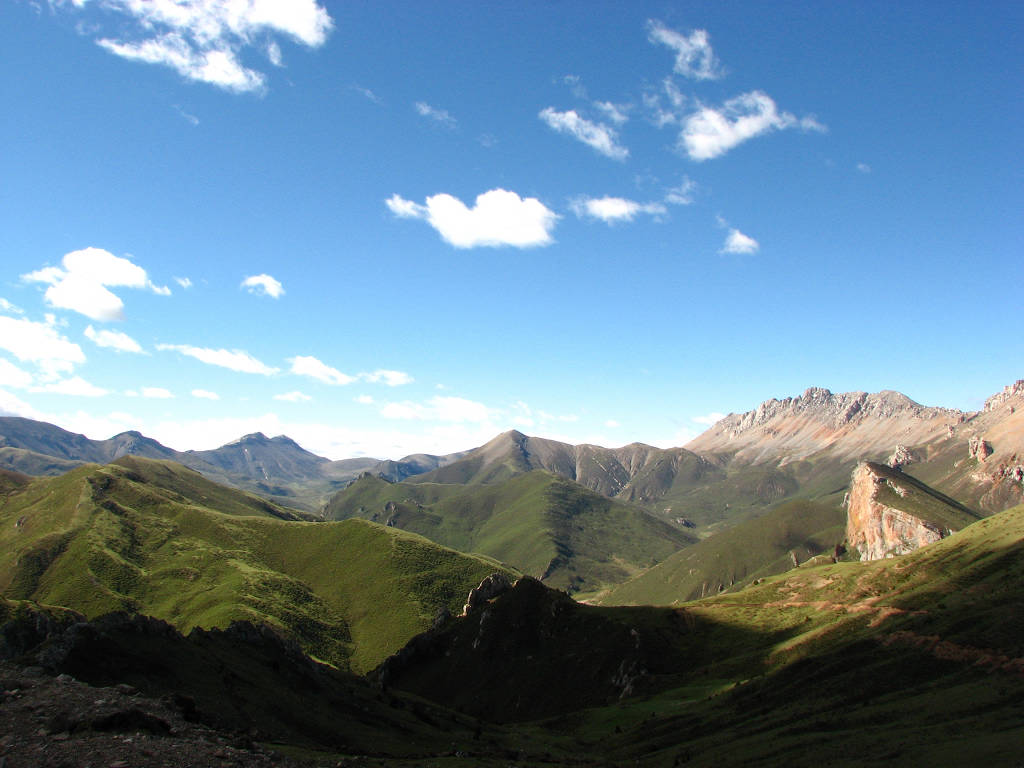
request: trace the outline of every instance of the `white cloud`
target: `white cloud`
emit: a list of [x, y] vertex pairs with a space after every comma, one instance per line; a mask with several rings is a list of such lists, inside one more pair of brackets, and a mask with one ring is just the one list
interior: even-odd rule
[[63, 267], [46, 267], [21, 276], [23, 280], [49, 284], [44, 297], [50, 306], [75, 311], [93, 320], [106, 321], [123, 319], [123, 301], [108, 288], [112, 287], [149, 288], [160, 295], [169, 295], [169, 288], [156, 286], [147, 278], [146, 271], [128, 259], [115, 256], [104, 249], [91, 247], [67, 253], [62, 260]]
[[730, 254], [750, 254], [759, 251], [759, 242], [734, 228], [730, 231], [720, 252]]
[[270, 275], [264, 273], [262, 274], [246, 277], [242, 282], [240, 287], [246, 288], [250, 294], [265, 295], [277, 299], [285, 292], [281, 283]]
[[388, 403], [382, 407], [380, 414], [388, 419], [441, 421], [458, 423], [463, 422], [485, 423], [489, 421], [495, 412], [482, 403], [458, 397], [435, 396], [423, 404], [410, 401]]
[[56, 394], [83, 397], [100, 397], [108, 394], [107, 390], [94, 385], [80, 377], [77, 376], [32, 388], [33, 392]]
[[587, 217], [601, 220], [609, 224], [625, 221], [633, 221], [636, 216], [642, 213], [656, 216], [665, 214], [667, 210], [662, 203], [650, 203], [642, 204], [631, 200], [615, 197], [604, 197], [602, 198], [582, 198], [572, 201], [570, 207], [579, 218]]
[[42, 420], [43, 415], [37, 411], [30, 405], [11, 393], [0, 388], [0, 415], [20, 416], [21, 417]]
[[607, 157], [618, 160], [624, 160], [629, 154], [628, 149], [619, 144], [617, 132], [612, 128], [601, 123], [595, 123], [580, 117], [576, 111], [570, 110], [560, 113], [550, 106], [539, 112], [539, 118], [555, 131], [567, 134], [586, 144]]
[[[308, 47], [317, 47], [323, 44], [333, 25], [330, 15], [314, 0], [249, 0], [241, 2], [227, 2], [223, 0], [102, 0], [105, 10], [119, 12], [135, 21], [135, 28], [127, 30], [123, 39], [102, 38], [97, 41], [99, 45], [114, 54], [128, 59], [169, 66], [187, 79], [210, 84], [230, 91], [241, 92], [260, 90], [266, 81], [263, 74], [242, 65], [239, 58], [242, 49], [249, 46], [262, 46], [275, 67], [281, 64], [280, 46], [268, 36], [282, 34]], [[90, 0], [72, 0], [76, 7], [83, 7]]]
[[393, 370], [379, 369], [370, 373], [361, 373], [358, 378], [370, 383], [383, 383], [390, 387], [395, 387], [405, 385], [413, 382], [414, 378], [405, 372]]
[[266, 375], [277, 373], [279, 369], [267, 366], [244, 351], [234, 350], [203, 348], [187, 345], [159, 344], [156, 348], [161, 351], [175, 351], [194, 358], [206, 364], [222, 367], [239, 372]]
[[0, 316], [0, 348], [10, 353], [21, 362], [30, 362], [38, 366], [45, 377], [54, 378], [61, 374], [70, 373], [77, 364], [84, 363], [86, 358], [80, 346], [64, 338], [55, 328], [53, 322], [41, 323], [19, 318]]
[[871, 166], [865, 163], [861, 162], [862, 163], [857, 163], [856, 168], [859, 172], [866, 174], [870, 174], [872, 170]]
[[605, 422], [605, 426], [609, 428], [617, 428], [622, 425], [616, 420], [610, 419]]
[[190, 392], [192, 396], [199, 399], [206, 399], [215, 401], [220, 400], [220, 396], [215, 392], [202, 389], [194, 389]]
[[165, 388], [159, 387], [141, 387], [141, 396], [150, 399], [173, 399], [175, 395]]
[[144, 353], [143, 348], [136, 341], [126, 334], [118, 331], [102, 330], [96, 331], [91, 324], [85, 330], [84, 335], [98, 346], [106, 348], [111, 348], [120, 351], [132, 353]]
[[693, 417], [692, 421], [700, 424], [709, 426], [713, 425], [726, 416], [724, 414], [717, 412], [712, 412], [701, 416]]
[[309, 356], [297, 356], [289, 360], [291, 366], [290, 373], [297, 375], [306, 376], [331, 385], [347, 385], [353, 383], [357, 378], [343, 373], [338, 370], [327, 365], [315, 357]]
[[360, 404], [369, 405], [374, 404], [375, 400], [372, 396], [363, 394], [365, 395], [360, 395], [355, 398], [354, 397], [354, 401]]
[[424, 206], [394, 195], [386, 201], [388, 208], [398, 217], [424, 220], [437, 231], [446, 242], [458, 248], [513, 246], [521, 248], [547, 245], [553, 242], [550, 233], [559, 217], [535, 198], [520, 198], [518, 194], [501, 189], [494, 189], [477, 196], [474, 207], [470, 209], [458, 199], [448, 194], [439, 194], [428, 197]]
[[186, 111], [178, 105], [174, 105], [175, 111], [185, 120], [194, 127], [198, 126], [201, 123], [198, 117]]
[[10, 312], [16, 314], [24, 314], [24, 311], [5, 299], [0, 297], [0, 311]]
[[415, 102], [414, 107], [418, 114], [429, 119], [442, 126], [451, 129], [455, 128], [457, 124], [456, 120], [450, 113], [445, 110], [434, 107], [424, 102]]
[[367, 88], [354, 84], [353, 83], [352, 89], [359, 93], [371, 102], [378, 104], [382, 103], [381, 98], [371, 90]]
[[312, 401], [312, 397], [300, 391], [293, 391], [288, 393], [274, 395], [275, 400], [290, 402]]
[[687, 176], [684, 176], [679, 186], [667, 190], [664, 198], [666, 203], [674, 205], [689, 205], [693, 203], [694, 199], [694, 193], [699, 185]]
[[700, 29], [693, 30], [687, 36], [666, 27], [660, 22], [652, 20], [647, 23], [650, 42], [663, 44], [674, 50], [676, 54], [674, 68], [675, 72], [689, 78], [699, 80], [717, 79], [725, 75], [712, 50], [707, 31]]
[[23, 370], [4, 358], [0, 358], [0, 387], [10, 387], [18, 389], [28, 388], [33, 383], [33, 378], [31, 374]]
[[631, 106], [627, 104], [617, 104], [607, 101], [594, 102], [594, 106], [604, 114], [612, 122], [616, 125], [621, 125], [627, 122], [629, 118], [629, 113]]
[[175, 277], [174, 280], [184, 289], [190, 288], [193, 284], [190, 278], [186, 277]]
[[681, 145], [691, 159], [701, 161], [718, 157], [739, 144], [764, 133], [796, 127], [806, 130], [822, 131], [827, 130], [811, 116], [799, 119], [787, 112], [779, 112], [775, 103], [768, 95], [760, 91], [753, 91], [728, 100], [719, 110], [704, 106], [686, 118], [679, 139]]

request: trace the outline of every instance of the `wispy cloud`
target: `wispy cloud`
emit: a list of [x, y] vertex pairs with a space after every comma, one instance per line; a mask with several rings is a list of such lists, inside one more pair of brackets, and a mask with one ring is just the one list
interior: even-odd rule
[[137, 288], [147, 288], [160, 295], [170, 295], [168, 287], [154, 285], [148, 278], [145, 270], [128, 259], [116, 256], [103, 249], [90, 247], [67, 253], [62, 260], [62, 267], [46, 267], [21, 276], [24, 281], [48, 284], [44, 296], [49, 306], [75, 311], [93, 320], [108, 321], [123, 319], [123, 301], [109, 289], [113, 287]]
[[199, 399], [204, 399], [216, 401], [220, 400], [220, 396], [215, 392], [203, 389], [194, 389], [190, 392], [192, 396]]
[[351, 88], [368, 100], [376, 104], [381, 104], [382, 100], [375, 92], [368, 88], [363, 87], [354, 83]]
[[513, 246], [523, 248], [547, 245], [554, 241], [550, 233], [559, 217], [535, 198], [520, 198], [518, 194], [502, 189], [495, 189], [478, 195], [473, 208], [469, 208], [457, 198], [443, 193], [427, 197], [424, 206], [405, 199], [396, 194], [386, 201], [388, 208], [398, 217], [424, 220], [436, 230], [446, 242], [458, 248]]
[[161, 351], [174, 351], [193, 358], [210, 365], [226, 368], [238, 372], [269, 376], [277, 373], [279, 369], [265, 365], [245, 351], [221, 349], [205, 348], [188, 345], [160, 344], [156, 348]]
[[[254, 47], [263, 51], [272, 65], [280, 66], [283, 61], [280, 46], [268, 36], [281, 35], [312, 49], [323, 44], [333, 25], [327, 11], [314, 0], [289, 0], [285, 2], [226, 2], [219, 0], [102, 0], [103, 8], [126, 17], [135, 24], [122, 29], [124, 34], [117, 38], [103, 37], [97, 40], [98, 44], [112, 53], [127, 59], [168, 66], [188, 80], [205, 83], [234, 92], [260, 91], [265, 85], [265, 74], [242, 64], [240, 58], [243, 49]], [[81, 8], [92, 0], [73, 0], [72, 5]]]
[[174, 277], [175, 282], [176, 282], [184, 289], [190, 288], [193, 284], [190, 278], [186, 277]]
[[540, 119], [556, 132], [567, 134], [591, 147], [601, 154], [616, 160], [623, 160], [629, 156], [629, 150], [619, 143], [618, 135], [614, 128], [604, 124], [592, 122], [582, 117], [574, 110], [560, 112], [551, 107], [547, 107], [539, 113]]
[[577, 198], [570, 203], [570, 207], [577, 217], [597, 219], [609, 224], [633, 221], [638, 214], [663, 215], [668, 211], [662, 203], [640, 203], [632, 200], [616, 197], [603, 197], [601, 198]]
[[0, 358], [0, 387], [10, 387], [18, 389], [23, 389], [29, 387], [33, 382], [33, 377], [29, 372], [25, 371], [4, 358]]
[[383, 383], [387, 386], [394, 387], [406, 385], [414, 381], [413, 377], [407, 373], [395, 370], [379, 369], [369, 373], [360, 373], [359, 378], [369, 383]]
[[696, 182], [692, 180], [687, 176], [684, 176], [681, 182], [678, 186], [666, 190], [665, 199], [666, 203], [674, 205], [689, 205], [693, 203], [694, 199], [694, 195], [698, 186]]
[[701, 80], [718, 79], [725, 74], [713, 52], [708, 33], [702, 29], [692, 30], [687, 36], [665, 26], [660, 21], [650, 20], [648, 24], [648, 35], [651, 42], [667, 46], [676, 52], [674, 71], [679, 74], [692, 79]]
[[96, 330], [90, 324], [84, 332], [85, 336], [99, 347], [110, 348], [118, 351], [132, 353], [144, 353], [143, 347], [131, 337], [122, 332], [107, 330]]
[[424, 102], [415, 102], [414, 107], [417, 113], [422, 116], [445, 128], [454, 129], [457, 125], [457, 120], [446, 110], [434, 107]]
[[55, 394], [79, 397], [101, 397], [107, 395], [108, 391], [89, 382], [78, 376], [77, 376], [31, 388], [33, 392]]
[[607, 117], [613, 123], [620, 126], [627, 122], [629, 118], [629, 113], [631, 106], [627, 104], [617, 104], [607, 101], [596, 101], [593, 105]]
[[728, 100], [719, 108], [703, 107], [686, 118], [679, 138], [680, 144], [692, 160], [701, 161], [714, 158], [724, 154], [736, 146], [755, 137], [772, 131], [795, 128], [807, 131], [823, 131], [828, 130], [812, 116], [799, 119], [787, 112], [780, 112], [772, 98], [761, 91], [753, 91]]
[[258, 274], [260, 275], [248, 276], [242, 282], [240, 287], [245, 288], [249, 293], [257, 295], [265, 295], [277, 299], [285, 292], [281, 282], [267, 274]]
[[701, 416], [693, 417], [692, 421], [700, 424], [709, 426], [713, 425], [726, 416], [724, 414], [717, 412], [712, 412]]
[[309, 356], [296, 356], [289, 360], [291, 366], [290, 370], [292, 374], [309, 377], [327, 384], [344, 386], [357, 381], [357, 377], [348, 375], [324, 363], [315, 357]]
[[167, 389], [162, 387], [142, 387], [140, 393], [143, 398], [152, 399], [174, 399], [174, 394]]
[[856, 168], [860, 173], [867, 174], [871, 174], [872, 170], [871, 166], [865, 163], [861, 162], [856, 164]]
[[408, 401], [389, 403], [381, 407], [380, 414], [388, 419], [442, 421], [447, 422], [488, 422], [495, 412], [484, 404], [464, 398], [436, 396], [423, 403]]
[[291, 392], [274, 395], [275, 400], [287, 402], [304, 402], [311, 401], [312, 397], [300, 391], [293, 391]]

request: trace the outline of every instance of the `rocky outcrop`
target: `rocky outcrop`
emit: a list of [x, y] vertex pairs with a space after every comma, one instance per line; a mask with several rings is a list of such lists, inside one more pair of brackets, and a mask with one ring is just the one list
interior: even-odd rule
[[[954, 532], [947, 524], [949, 520], [925, 519], [918, 510], [926, 507], [921, 500], [921, 495], [934, 504], [947, 504], [939, 495], [929, 496], [922, 492], [923, 485], [898, 471], [870, 462], [861, 462], [853, 473], [847, 508], [847, 545], [859, 551], [861, 561], [871, 561], [901, 555], [938, 541]], [[951, 507], [949, 514], [970, 521], [968, 511]]]
[[968, 454], [969, 458], [974, 458], [983, 463], [993, 452], [992, 446], [982, 438], [978, 436], [972, 436], [968, 442]]
[[[1005, 386], [1002, 391], [986, 399], [984, 406], [984, 412], [990, 412], [998, 409], [999, 407], [1015, 398], [1024, 397], [1024, 379], [1019, 379], [1014, 384]], [[1010, 404], [1011, 414], [1014, 408], [1014, 404]]]
[[478, 586], [470, 591], [461, 616], [467, 616], [478, 608], [499, 595], [511, 589], [512, 585], [507, 575], [502, 572], [496, 572], [482, 580]]
[[917, 459], [913, 453], [905, 446], [901, 444], [896, 446], [895, 450], [886, 461], [888, 467], [899, 469], [912, 463]]

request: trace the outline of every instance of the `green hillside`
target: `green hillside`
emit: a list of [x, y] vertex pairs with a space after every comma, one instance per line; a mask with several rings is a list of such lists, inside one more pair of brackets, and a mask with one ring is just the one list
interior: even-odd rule
[[600, 602], [606, 605], [672, 605], [717, 594], [723, 590], [737, 588], [758, 578], [786, 571], [793, 567], [793, 556], [800, 562], [824, 553], [831, 553], [844, 539], [846, 514], [841, 508], [826, 503], [796, 500], [781, 504], [762, 516], [739, 524], [672, 555], [635, 578], [612, 589]]
[[82, 467], [58, 478], [37, 479], [0, 500], [0, 595], [68, 607], [92, 617], [119, 609], [164, 619], [186, 633], [193, 627], [224, 627], [236, 620], [267, 622], [299, 640], [307, 653], [357, 671], [371, 667], [429, 625], [440, 608], [458, 611], [472, 586], [499, 567], [494, 562], [462, 555], [405, 532], [359, 520], [328, 524], [296, 521], [300, 514], [244, 493], [208, 482], [195, 472], [173, 463], [126, 457], [111, 465]]
[[550, 718], [527, 727], [535, 738], [562, 744], [571, 736], [585, 753], [615, 765], [668, 766], [676, 765], [851, 766], [870, 764], [929, 765], [1014, 764], [1024, 739], [1024, 506], [978, 522], [940, 542], [895, 559], [803, 566], [744, 590], [672, 608], [584, 606], [527, 581], [492, 602], [490, 609], [417, 639], [403, 657], [378, 671], [394, 686], [486, 718], [520, 721]]
[[324, 511], [327, 519], [363, 518], [422, 534], [430, 539], [462, 551], [482, 553], [506, 563], [551, 585], [578, 593], [591, 593], [625, 580], [694, 541], [694, 537], [632, 505], [620, 503], [544, 471], [536, 470], [483, 486], [433, 483], [392, 483], [367, 475], [333, 498]]

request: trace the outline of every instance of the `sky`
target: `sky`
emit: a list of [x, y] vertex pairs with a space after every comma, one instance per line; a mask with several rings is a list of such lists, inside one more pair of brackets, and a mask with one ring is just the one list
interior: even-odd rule
[[723, 415], [820, 386], [836, 392], [898, 390], [923, 404], [977, 410], [987, 397], [1023, 375], [1024, 5], [1018, 2], [701, 2], [201, 0], [2, 0], [0, 22], [0, 413], [40, 419], [99, 440], [133, 428], [178, 450], [214, 448], [248, 433], [285, 434], [328, 459], [447, 453], [476, 447], [508, 428], [572, 443], [683, 445]]

